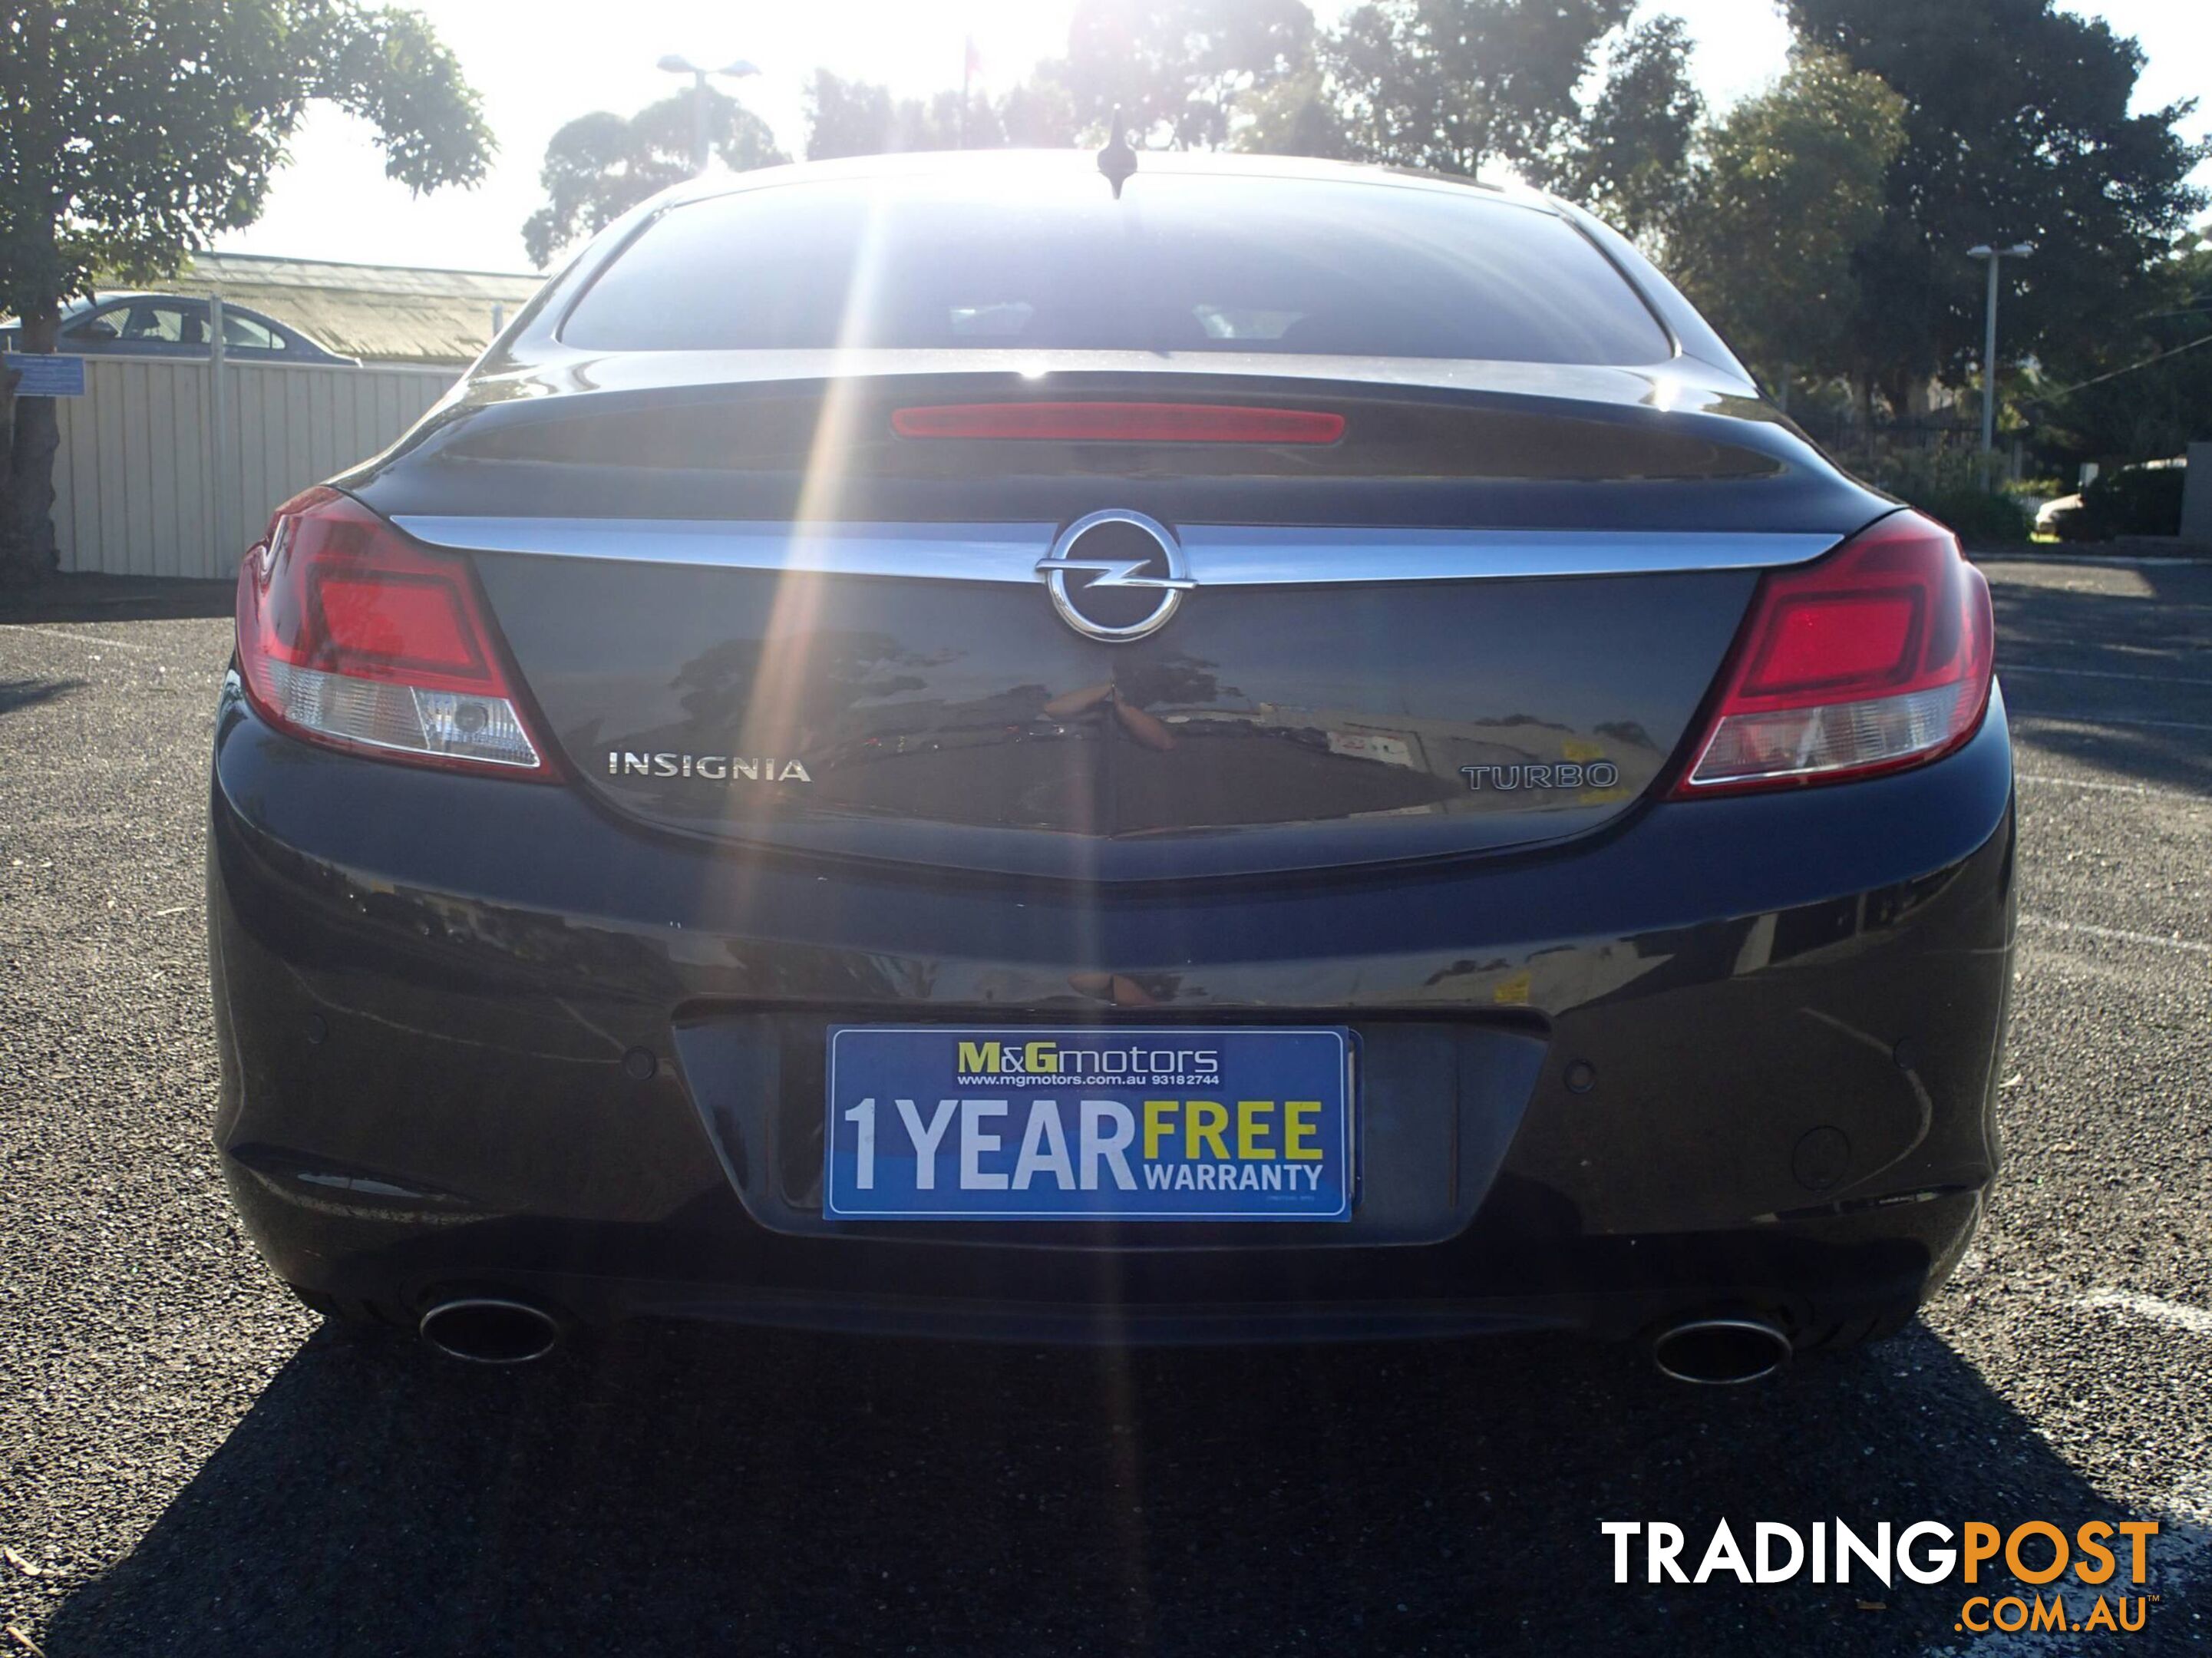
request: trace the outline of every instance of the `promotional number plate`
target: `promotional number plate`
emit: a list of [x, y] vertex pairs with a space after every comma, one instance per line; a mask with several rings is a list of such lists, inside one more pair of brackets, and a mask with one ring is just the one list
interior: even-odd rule
[[825, 1206], [830, 1217], [851, 1219], [1291, 1221], [1347, 1221], [1352, 1206], [1352, 1037], [1340, 1029], [1040, 1028], [836, 1027], [829, 1035]]

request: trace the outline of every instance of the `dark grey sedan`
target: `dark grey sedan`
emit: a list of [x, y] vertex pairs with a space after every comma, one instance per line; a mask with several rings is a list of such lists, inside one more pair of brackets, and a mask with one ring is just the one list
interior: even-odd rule
[[1615, 233], [1564, 203], [1448, 179], [1277, 158], [1106, 153], [859, 158], [704, 179], [641, 204], [556, 274], [434, 411], [383, 454], [282, 506], [240, 568], [236, 655], [214, 729], [208, 890], [223, 1170], [246, 1229], [277, 1273], [327, 1315], [504, 1363], [633, 1316], [1030, 1340], [1223, 1342], [1562, 1329], [1643, 1341], [1670, 1376], [1734, 1382], [1903, 1325], [1966, 1249], [1999, 1158], [1993, 1114], [2014, 944], [2014, 783], [1987, 585], [1945, 527], [1850, 478], [1790, 424], [1678, 291]]

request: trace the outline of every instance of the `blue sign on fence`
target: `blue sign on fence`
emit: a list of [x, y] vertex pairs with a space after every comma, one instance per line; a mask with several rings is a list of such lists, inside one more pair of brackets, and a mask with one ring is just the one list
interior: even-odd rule
[[16, 395], [28, 397], [82, 397], [86, 395], [85, 359], [80, 355], [10, 353], [0, 354], [0, 360], [9, 373], [21, 376], [15, 390]]

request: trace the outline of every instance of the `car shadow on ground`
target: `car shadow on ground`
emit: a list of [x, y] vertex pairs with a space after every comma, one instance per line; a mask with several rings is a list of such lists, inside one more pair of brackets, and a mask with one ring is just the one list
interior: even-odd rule
[[1692, 1565], [1716, 1521], [1844, 1520], [1869, 1536], [1880, 1521], [2117, 1518], [1966, 1363], [1922, 1327], [1746, 1389], [1690, 1389], [1662, 1382], [1632, 1351], [1541, 1338], [1423, 1345], [1117, 1351], [969, 1346], [653, 1327], [526, 1370], [489, 1371], [438, 1359], [411, 1344], [319, 1333], [303, 1345], [129, 1558], [65, 1602], [44, 1639], [48, 1654], [801, 1652], [1059, 1653], [1914, 1651], [1950, 1640], [1965, 1589], [1873, 1582], [1674, 1587], [1616, 1586], [1601, 1519], [1674, 1520], [1689, 1531]]
[[228, 578], [217, 580], [57, 573], [27, 583], [0, 584], [0, 623], [118, 623], [157, 620], [222, 618], [234, 613], [236, 582]]
[[2018, 740], [2151, 786], [2203, 793], [2212, 789], [2212, 677], [2205, 668], [2207, 639], [2212, 639], [2212, 563], [2102, 566], [2086, 557], [2079, 564], [1996, 567], [1992, 585], [1998, 635], [1997, 667]]

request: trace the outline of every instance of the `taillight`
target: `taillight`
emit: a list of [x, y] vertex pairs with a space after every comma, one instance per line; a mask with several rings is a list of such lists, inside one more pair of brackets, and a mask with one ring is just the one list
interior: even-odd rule
[[1992, 677], [1993, 622], [1987, 580], [1963, 556], [1955, 536], [1917, 513], [1905, 511], [1883, 519], [1812, 566], [1770, 573], [1763, 579], [1725, 673], [1723, 694], [1674, 798], [1837, 781], [1924, 762], [1957, 748], [1978, 729], [1988, 704]]
[[237, 647], [244, 683], [257, 709], [273, 724], [300, 738], [401, 761], [512, 776], [550, 778], [551, 771], [522, 717], [508, 671], [484, 615], [471, 573], [460, 559], [420, 547], [349, 496], [317, 487], [279, 507], [264, 541], [248, 552], [240, 570], [237, 601]]
[[1089, 402], [1017, 402], [915, 406], [896, 410], [891, 416], [894, 432], [904, 438], [1181, 443], [1321, 445], [1336, 442], [1346, 427], [1342, 415], [1320, 410], [1227, 405], [1092, 401]]

